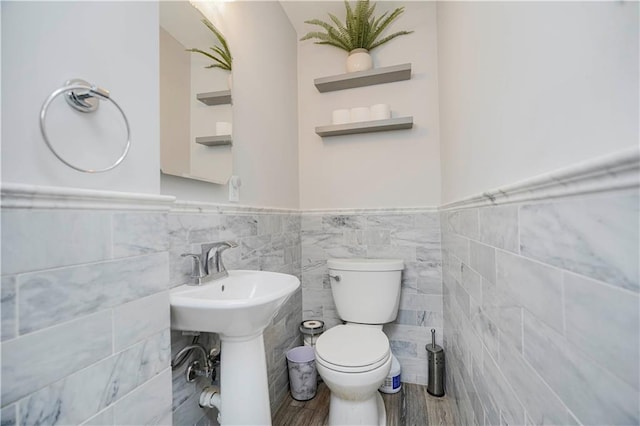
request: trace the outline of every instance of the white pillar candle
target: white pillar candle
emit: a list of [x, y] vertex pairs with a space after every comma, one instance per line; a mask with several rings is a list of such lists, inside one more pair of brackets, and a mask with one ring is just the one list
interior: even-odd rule
[[351, 108], [350, 113], [351, 122], [356, 122], [369, 121], [370, 119], [370, 109], [367, 107], [353, 107], [355, 108]]
[[333, 111], [332, 116], [332, 124], [336, 125], [339, 124], [346, 124], [350, 122], [350, 111], [347, 109], [338, 109]]

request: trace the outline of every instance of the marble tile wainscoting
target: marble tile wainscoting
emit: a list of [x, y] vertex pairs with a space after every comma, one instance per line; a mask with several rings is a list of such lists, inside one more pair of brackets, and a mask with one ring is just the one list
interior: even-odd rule
[[[233, 239], [241, 246], [224, 254], [228, 269], [258, 269], [290, 273], [300, 277], [300, 220], [298, 212], [249, 208], [232, 208], [176, 202], [174, 197], [2, 184], [2, 219], [1, 344], [2, 357], [1, 412], [2, 426], [33, 424], [215, 424], [215, 414], [197, 406], [198, 386], [186, 383], [183, 371], [171, 373], [170, 356], [192, 340], [178, 332], [170, 332], [169, 289], [189, 280], [190, 264], [179, 254], [198, 250], [201, 242]], [[274, 411], [288, 391], [285, 351], [300, 344], [298, 326], [301, 321], [302, 292], [298, 291], [274, 319], [265, 333], [271, 404]], [[217, 343], [215, 335], [205, 334], [199, 339], [207, 346]]]
[[384, 330], [389, 338], [392, 350], [402, 365], [402, 382], [425, 384], [427, 379], [427, 364], [424, 346], [430, 339], [430, 328], [436, 328], [440, 343], [443, 321], [440, 234], [439, 214], [434, 209], [409, 209], [314, 211], [302, 212], [302, 267], [303, 319], [323, 319], [327, 329], [341, 323], [336, 311], [328, 278], [327, 259], [364, 257], [377, 258], [401, 258], [406, 262], [402, 277], [402, 290], [398, 317], [395, 322], [385, 326]]
[[[240, 246], [224, 252], [223, 259], [227, 269], [261, 270], [288, 273], [300, 278], [300, 217], [297, 211], [267, 209], [220, 207], [213, 205], [177, 202], [168, 219], [171, 288], [183, 284], [190, 280], [191, 266], [189, 260], [179, 257], [182, 252], [199, 252], [201, 243], [228, 240], [236, 241]], [[264, 332], [264, 339], [267, 362], [271, 408], [273, 414], [288, 392], [288, 375], [285, 355], [288, 349], [302, 344], [298, 327], [302, 319], [302, 291], [298, 290], [287, 302]], [[194, 383], [187, 383], [185, 379], [186, 364], [173, 373], [173, 424], [188, 425], [216, 424], [217, 411], [213, 409], [202, 409], [197, 405], [201, 388], [210, 384], [210, 381], [200, 378]], [[171, 336], [172, 355], [191, 342], [193, 336], [183, 336], [181, 332], [172, 331]], [[207, 348], [219, 344], [216, 334], [204, 333], [199, 337]]]
[[65, 190], [3, 184], [2, 190], [2, 280], [1, 284], [2, 358], [1, 410], [3, 426], [41, 424], [171, 424], [171, 398], [169, 290], [169, 267], [167, 217], [174, 197], [131, 195], [123, 198], [112, 193], [78, 190]]
[[[445, 346], [447, 353], [447, 393], [455, 398], [458, 425], [540, 424], [628, 425], [640, 423], [639, 405], [639, 229], [638, 156], [633, 154], [624, 170], [609, 174], [612, 164], [607, 161], [555, 175], [556, 179], [539, 179], [524, 193], [516, 194], [526, 184], [513, 186], [509, 190], [487, 194], [484, 204], [481, 197], [445, 207], [441, 214], [443, 253]], [[596, 191], [587, 180], [599, 183]]]

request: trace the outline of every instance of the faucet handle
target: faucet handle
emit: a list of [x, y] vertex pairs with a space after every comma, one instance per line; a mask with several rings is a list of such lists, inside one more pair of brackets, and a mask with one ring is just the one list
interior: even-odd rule
[[221, 252], [225, 250], [230, 248], [234, 248], [238, 247], [238, 243], [237, 243], [233, 241], [223, 241], [225, 242], [221, 242], [218, 248], [218, 252]]
[[200, 279], [205, 277], [207, 275], [205, 271], [204, 265], [200, 254], [184, 253], [180, 257], [193, 257], [193, 267], [191, 275], [192, 278], [196, 278]]
[[215, 258], [217, 265], [217, 271], [224, 276], [228, 275], [226, 268], [223, 262], [222, 253], [226, 250], [230, 248], [234, 248], [238, 247], [238, 243], [231, 241], [225, 241], [218, 247]]
[[238, 247], [238, 244], [232, 241], [223, 241], [219, 242], [202, 244], [202, 258], [206, 266], [208, 267], [210, 261], [214, 260], [216, 262], [222, 252], [226, 250], [226, 249]]
[[201, 258], [204, 264], [204, 269], [206, 274], [213, 277], [215, 279], [227, 276], [228, 274], [222, 260], [222, 252], [230, 248], [238, 247], [238, 243], [231, 241], [222, 241], [220, 242], [210, 243], [201, 245], [202, 251], [202, 256]]

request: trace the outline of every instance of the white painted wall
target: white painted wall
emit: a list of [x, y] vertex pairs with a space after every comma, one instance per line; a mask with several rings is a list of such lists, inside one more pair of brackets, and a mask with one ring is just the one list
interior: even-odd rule
[[[158, 54], [157, 4], [150, 2], [2, 2], [2, 180], [8, 182], [153, 193], [159, 192], [159, 167]], [[113, 97], [126, 112], [131, 125], [132, 145], [128, 158], [116, 169], [107, 173], [91, 175], [77, 172], [58, 161], [48, 149], [41, 137], [38, 122], [39, 111], [45, 99], [70, 78], [82, 78], [110, 90]], [[74, 112], [60, 97], [51, 106], [47, 122], [51, 140], [69, 160], [92, 167], [103, 167], [118, 156], [125, 141], [124, 124], [115, 109], [105, 101], [97, 114], [86, 115]]]
[[[436, 66], [439, 62], [444, 203], [589, 158], [638, 145], [638, 4], [631, 2], [588, 3], [438, 3], [438, 37], [436, 41], [435, 3], [406, 2], [407, 11], [393, 27], [416, 30], [414, 34], [399, 38], [373, 52], [376, 67], [408, 62], [413, 63], [413, 80], [322, 94], [313, 87], [313, 78], [342, 73], [346, 52], [296, 39], [312, 27], [296, 22], [305, 29], [296, 34], [277, 2], [228, 2], [229, 34], [236, 58], [233, 120], [235, 124], [234, 171], [242, 177], [241, 205], [315, 208], [422, 206], [440, 204], [440, 154]], [[147, 2], [2, 2], [2, 181], [35, 184], [155, 193], [159, 192], [157, 5]], [[115, 171], [98, 175], [82, 174], [64, 166], [48, 151], [39, 133], [37, 118], [42, 101], [68, 78], [82, 77], [109, 89], [130, 118], [133, 142], [130, 156]], [[106, 102], [97, 116], [79, 116], [60, 100], [52, 105], [49, 120], [51, 137], [61, 151], [80, 163], [99, 167], [118, 152], [125, 136], [119, 116]], [[414, 130], [321, 139], [314, 132], [315, 126], [329, 123], [332, 109], [389, 102], [395, 116], [414, 115]], [[177, 179], [162, 190], [182, 198], [226, 202], [227, 187]], [[343, 5], [338, 2], [291, 2], [299, 6], [341, 12]], [[379, 2], [380, 11], [403, 4]], [[323, 15], [313, 12], [301, 20]], [[296, 86], [299, 90], [299, 105], [297, 109]]]
[[[310, 41], [299, 42], [298, 47], [300, 170], [300, 205], [302, 209], [315, 209], [435, 206], [440, 202], [440, 166], [438, 112], [437, 50], [435, 2], [377, 2], [377, 14], [401, 6], [406, 6], [405, 12], [387, 31], [414, 30], [413, 34], [402, 36], [372, 51], [375, 68], [406, 63], [412, 63], [412, 80], [319, 94], [313, 83], [315, 78], [345, 73], [346, 52], [330, 46], [317, 45]], [[314, 131], [316, 126], [330, 124], [332, 110], [337, 109], [371, 105], [379, 103], [390, 104], [393, 117], [413, 116], [415, 127], [411, 130], [321, 138]], [[302, 22], [314, 18], [328, 20], [327, 12], [333, 12], [342, 19], [345, 13], [343, 2], [317, 2], [284, 2], [284, 7], [296, 27], [299, 37], [316, 28]]]
[[443, 178], [442, 189], [444, 203], [453, 201], [577, 162], [638, 145], [638, 55], [639, 49], [638, 2], [440, 2], [438, 6], [438, 51]]

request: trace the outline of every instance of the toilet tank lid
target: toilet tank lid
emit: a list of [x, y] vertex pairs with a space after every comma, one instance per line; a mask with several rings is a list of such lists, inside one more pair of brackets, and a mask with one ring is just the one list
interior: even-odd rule
[[335, 270], [360, 271], [396, 271], [404, 269], [404, 261], [401, 259], [381, 259], [359, 258], [355, 258], [351, 259], [327, 259], [327, 268]]

